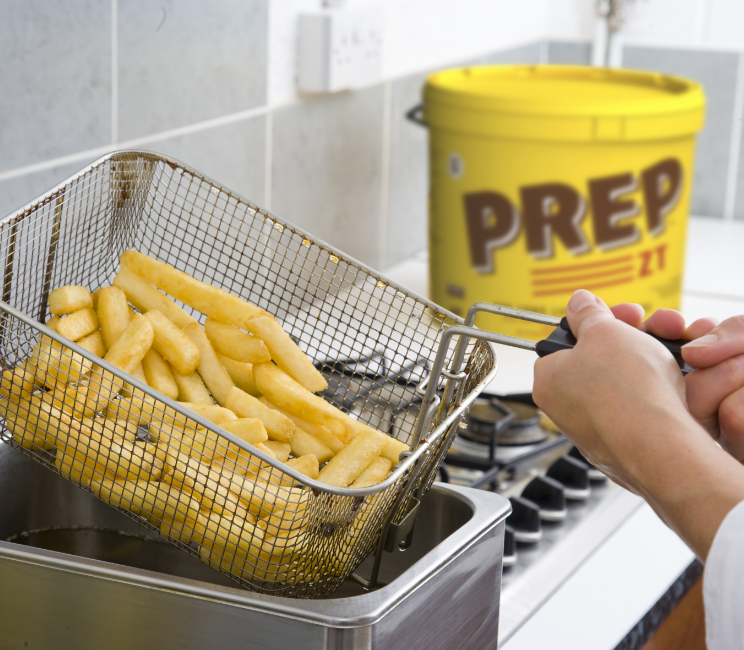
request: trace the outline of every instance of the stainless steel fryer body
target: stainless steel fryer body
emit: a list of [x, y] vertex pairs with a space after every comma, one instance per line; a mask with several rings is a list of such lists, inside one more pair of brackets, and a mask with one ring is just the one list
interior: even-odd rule
[[[227, 578], [172, 546], [178, 566], [162, 567], [174, 576], [3, 541], [0, 545], [0, 646], [65, 649], [230, 648], [376, 649], [389, 648], [494, 648], [497, 640], [504, 519], [510, 509], [507, 501], [496, 494], [436, 484], [422, 502], [414, 543], [408, 551], [395, 553], [387, 557], [380, 578], [388, 585], [366, 594], [351, 580], [343, 584], [332, 600], [298, 600], [253, 593], [229, 586]], [[154, 536], [152, 532], [5, 445], [0, 445], [0, 540], [24, 531], [74, 526], [108, 529], [134, 535]], [[82, 549], [90, 557], [97, 557], [95, 544]]]

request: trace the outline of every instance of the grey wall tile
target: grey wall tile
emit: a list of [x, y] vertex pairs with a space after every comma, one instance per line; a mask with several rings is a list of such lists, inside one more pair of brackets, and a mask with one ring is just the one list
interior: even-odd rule
[[265, 181], [265, 117], [261, 116], [246, 120], [181, 136], [161, 140], [148, 144], [144, 149], [171, 156], [208, 176], [227, 188], [234, 191], [259, 204], [264, 203]]
[[118, 3], [119, 51], [119, 139], [124, 140], [139, 137], [263, 105], [266, 99], [268, 0], [165, 0], [159, 3], [148, 0], [126, 0]]
[[378, 266], [382, 152], [383, 86], [369, 88], [308, 101], [275, 111], [273, 126], [272, 208], [274, 212], [367, 264]]
[[651, 70], [690, 78], [702, 84], [707, 98], [705, 128], [698, 134], [692, 194], [691, 212], [698, 215], [722, 217], [724, 209], [733, 116], [734, 97], [736, 84], [738, 55], [730, 52], [723, 52], [626, 47], [623, 66], [633, 69]]
[[552, 64], [575, 65], [590, 65], [591, 61], [591, 47], [590, 43], [578, 42], [550, 41], [547, 43], [548, 53], [548, 63]]
[[111, 134], [111, 0], [67, 0], [60, 2], [45, 0], [6, 0], [0, 4], [0, 172], [108, 144]]
[[[388, 267], [409, 257], [427, 246], [428, 211], [428, 135], [426, 129], [407, 120], [404, 114], [412, 107], [421, 102], [424, 85], [428, 72], [405, 77], [392, 83], [391, 104], [390, 162], [387, 222], [386, 256], [382, 263], [384, 267]], [[530, 64], [539, 63], [541, 54], [541, 44], [538, 42], [494, 53], [479, 60], [461, 64]]]
[[535, 64], [540, 63], [541, 59], [542, 42], [538, 42], [540, 41], [513, 48], [492, 53], [484, 58], [482, 62], [485, 64]]
[[0, 219], [22, 207], [86, 166], [96, 158], [92, 158], [88, 160], [82, 160], [76, 163], [71, 163], [0, 181]]

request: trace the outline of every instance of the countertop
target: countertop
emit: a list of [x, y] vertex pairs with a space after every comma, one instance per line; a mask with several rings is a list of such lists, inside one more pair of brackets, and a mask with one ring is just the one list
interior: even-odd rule
[[[504, 650], [532, 650], [539, 647], [603, 650], [633, 647], [629, 633], [638, 634], [637, 625], [647, 613], [659, 611], [665, 594], [681, 589], [695, 572], [694, 568], [685, 573], [695, 556], [659, 519], [641, 499], [624, 491], [614, 507], [615, 526], [603, 542], [576, 567], [565, 569], [561, 581], [546, 590], [541, 604], [525, 619], [520, 614], [520, 595], [517, 590], [502, 596], [500, 623], [500, 647]], [[682, 310], [688, 322], [709, 315], [721, 320], [744, 312], [744, 223], [694, 217], [690, 221]], [[534, 353], [499, 345], [499, 372], [487, 392], [499, 393], [531, 391]], [[428, 293], [428, 255], [422, 253], [387, 270], [389, 278], [423, 295]], [[561, 558], [550, 558], [542, 569], [544, 573], [552, 572], [551, 563], [557, 567]]]

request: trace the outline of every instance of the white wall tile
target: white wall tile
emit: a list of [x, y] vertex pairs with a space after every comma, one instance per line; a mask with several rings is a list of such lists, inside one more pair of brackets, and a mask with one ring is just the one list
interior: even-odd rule
[[553, 38], [565, 40], [589, 40], [593, 38], [597, 0], [553, 0], [549, 3], [548, 12], [547, 27], [545, 35], [548, 38]]
[[124, 0], [119, 2], [119, 139], [126, 140], [148, 135], [248, 109], [265, 104], [266, 94], [268, 0], [166, 0], [159, 2], [144, 0]]
[[0, 2], [0, 172], [25, 166], [107, 144], [111, 137], [111, 0], [68, 0], [64, 3], [45, 0], [10, 0]]
[[701, 22], [704, 18], [705, 10], [705, 0], [635, 0], [627, 4], [627, 15], [624, 31], [626, 42], [653, 45], [672, 45], [687, 46], [700, 43], [703, 31]]
[[721, 47], [729, 47], [739, 50], [744, 49], [744, 2], [740, 0], [707, 0], [707, 14], [705, 18], [705, 30], [704, 35], [706, 43]]

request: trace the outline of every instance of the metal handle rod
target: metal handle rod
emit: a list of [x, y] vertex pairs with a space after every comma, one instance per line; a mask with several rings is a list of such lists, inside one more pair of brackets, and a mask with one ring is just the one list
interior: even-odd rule
[[[427, 428], [433, 414], [433, 410], [439, 401], [436, 391], [441, 376], [449, 346], [450, 340], [455, 336], [461, 336], [461, 341], [473, 338], [493, 343], [497, 343], [534, 351], [536, 343], [532, 341], [486, 331], [464, 325], [454, 325], [446, 329], [443, 333], [434, 363], [430, 374], [426, 392], [422, 402], [421, 410], [417, 419], [411, 443], [411, 449], [416, 449], [420, 442], [423, 435]], [[453, 374], [459, 373], [459, 367], [452, 367]], [[442, 399], [442, 407], [446, 408], [446, 402]]]
[[[559, 318], [509, 307], [483, 302], [477, 302], [472, 305], [467, 312], [464, 324], [467, 327], [472, 327], [478, 313], [483, 312], [539, 323], [555, 327], [560, 324], [561, 319]], [[460, 372], [470, 338], [462, 335], [457, 344], [451, 365], [451, 372], [455, 374]], [[535, 351], [536, 343], [528, 340], [515, 337], [506, 337], [501, 342], [507, 345], [528, 350]], [[450, 403], [459, 382], [451, 380], [446, 384], [441, 403], [443, 409]]]

